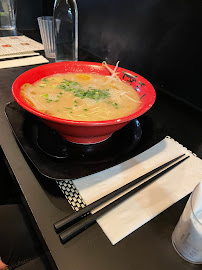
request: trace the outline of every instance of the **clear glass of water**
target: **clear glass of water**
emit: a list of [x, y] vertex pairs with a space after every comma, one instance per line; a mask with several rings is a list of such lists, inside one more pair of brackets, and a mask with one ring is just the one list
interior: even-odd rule
[[179, 220], [173, 232], [172, 237], [172, 242], [175, 249], [181, 257], [190, 262], [196, 264], [202, 264], [202, 180], [196, 187], [192, 193]]
[[45, 56], [48, 58], [55, 58], [55, 44], [54, 31], [53, 16], [43, 16], [37, 18], [40, 31], [40, 33], [43, 45], [44, 45]]
[[0, 0], [0, 30], [14, 30], [16, 27], [15, 15], [14, 10], [14, 0]]

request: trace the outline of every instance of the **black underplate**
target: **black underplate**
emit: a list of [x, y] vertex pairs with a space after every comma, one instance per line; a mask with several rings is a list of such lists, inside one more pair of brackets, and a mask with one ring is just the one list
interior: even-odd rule
[[135, 155], [134, 151], [142, 135], [142, 131], [139, 123], [137, 119], [133, 120], [126, 126], [120, 130], [114, 133], [111, 137], [104, 141], [96, 144], [87, 145], [75, 144], [67, 141], [60, 137], [56, 132], [45, 125], [35, 117], [20, 107], [15, 101], [6, 105], [5, 112], [17, 140], [32, 163], [41, 174], [49, 178], [57, 180], [70, 180], [82, 177], [104, 170], [127, 160]]

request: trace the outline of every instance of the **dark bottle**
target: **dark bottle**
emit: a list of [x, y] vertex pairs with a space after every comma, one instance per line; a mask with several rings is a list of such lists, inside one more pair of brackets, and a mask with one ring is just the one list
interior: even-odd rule
[[57, 62], [64, 61], [77, 61], [78, 59], [78, 11], [77, 4], [75, 0], [56, 0], [54, 6], [53, 14], [54, 20], [55, 43], [56, 49], [56, 57], [55, 61]]

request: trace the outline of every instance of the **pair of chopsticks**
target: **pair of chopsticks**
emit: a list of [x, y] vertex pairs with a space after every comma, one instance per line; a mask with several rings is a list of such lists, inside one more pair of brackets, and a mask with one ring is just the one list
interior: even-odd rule
[[[60, 241], [64, 244], [71, 239], [95, 223], [97, 218], [98, 218], [110, 210], [114, 207], [130, 197], [153, 182], [158, 178], [188, 158], [189, 156], [184, 157], [186, 154], [182, 154], [145, 174], [141, 176], [127, 184], [123, 186], [103, 197], [94, 202], [82, 209], [66, 217], [59, 221], [54, 224], [55, 231], [59, 234]], [[137, 186], [133, 189], [107, 205], [95, 213], [91, 215], [89, 212], [99, 206], [114, 198], [115, 196], [119, 195], [128, 189], [139, 183], [144, 180], [145, 181]], [[147, 180], [145, 180], [149, 177], [152, 177]]]

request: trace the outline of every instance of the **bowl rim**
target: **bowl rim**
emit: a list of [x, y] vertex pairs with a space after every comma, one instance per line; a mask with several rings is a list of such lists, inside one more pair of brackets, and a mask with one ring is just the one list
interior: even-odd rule
[[[114, 119], [99, 121], [84, 121], [72, 120], [60, 118], [46, 114], [37, 110], [28, 103], [20, 94], [20, 89], [22, 85], [19, 86], [21, 80], [32, 74], [33, 71], [39, 71], [43, 69], [48, 69], [49, 67], [60, 66], [76, 65], [80, 66], [81, 65], [85, 65], [95, 67], [102, 67], [102, 63], [85, 61], [70, 61], [66, 62], [62, 62], [50, 63], [38, 66], [28, 70], [23, 73], [16, 78], [12, 85], [12, 94], [16, 102], [23, 108], [29, 112], [45, 120], [52, 121], [56, 123], [72, 125], [85, 126], [101, 126], [114, 125], [126, 122], [136, 118], [140, 116], [149, 110], [153, 105], [156, 99], [156, 93], [154, 88], [152, 84], [146, 79], [140, 75], [134, 72], [124, 68], [120, 67], [117, 68], [117, 71], [124, 71], [134, 76], [138, 76], [138, 79], [140, 79], [146, 83], [150, 92], [150, 99], [144, 107], [140, 108], [140, 110], [134, 112], [126, 116]], [[61, 74], [62, 72], [54, 72], [50, 74], [45, 76], [50, 76], [54, 74]], [[109, 67], [113, 69], [116, 66], [108, 64]], [[63, 74], [69, 71], [64, 70]]]

